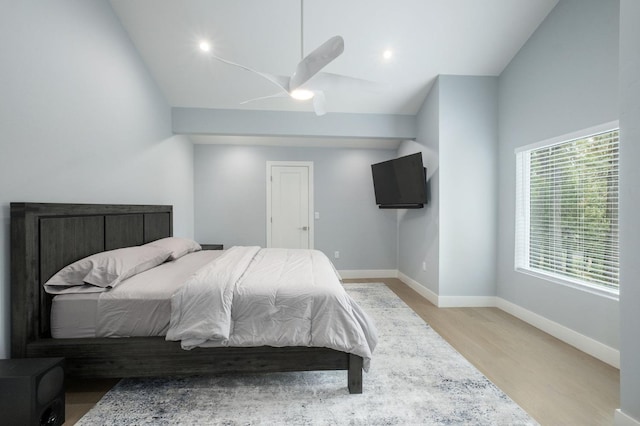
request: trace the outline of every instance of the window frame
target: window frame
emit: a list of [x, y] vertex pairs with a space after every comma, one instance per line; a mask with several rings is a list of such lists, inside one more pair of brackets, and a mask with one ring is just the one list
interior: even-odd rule
[[[516, 163], [515, 220], [514, 270], [524, 274], [612, 299], [619, 300], [619, 283], [617, 288], [612, 288], [545, 270], [533, 268], [529, 265], [529, 252], [530, 234], [529, 230], [530, 192], [530, 157], [528, 153], [535, 150], [565, 143], [580, 139], [584, 139], [597, 134], [619, 130], [618, 120], [541, 141], [524, 146], [515, 149]], [[619, 180], [618, 182], [618, 195], [619, 193]]]

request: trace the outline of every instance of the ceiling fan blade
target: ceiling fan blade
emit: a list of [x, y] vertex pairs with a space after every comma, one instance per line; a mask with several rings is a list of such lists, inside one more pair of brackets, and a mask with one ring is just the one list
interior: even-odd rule
[[297, 65], [296, 69], [289, 82], [289, 90], [294, 90], [302, 85], [338, 56], [344, 52], [344, 39], [340, 36], [334, 36], [310, 53]]
[[241, 105], [256, 101], [267, 99], [278, 98], [289, 97], [288, 93], [280, 92], [275, 94], [274, 94], [251, 99], [240, 102]]
[[240, 64], [235, 63], [215, 55], [211, 55], [211, 57], [219, 61], [232, 66], [238, 67], [245, 70], [256, 74], [271, 82], [286, 93], [290, 92], [289, 91], [290, 80], [289, 77], [283, 76], [274, 75], [266, 73], [261, 72]]
[[313, 90], [331, 90], [335, 89], [344, 90], [362, 90], [378, 92], [383, 90], [385, 86], [384, 85], [373, 81], [346, 76], [345, 75], [322, 72], [316, 74], [304, 87]]
[[314, 93], [313, 102], [314, 110], [317, 116], [322, 116], [326, 114], [325, 101], [326, 101], [325, 96], [323, 91], [315, 91]]

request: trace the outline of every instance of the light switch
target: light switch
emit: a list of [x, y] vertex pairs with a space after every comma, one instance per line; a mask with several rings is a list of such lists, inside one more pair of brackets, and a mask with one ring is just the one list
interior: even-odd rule
[[320, 215], [319, 212], [315, 212], [314, 217], [315, 217], [315, 221], [316, 220], [320, 219]]

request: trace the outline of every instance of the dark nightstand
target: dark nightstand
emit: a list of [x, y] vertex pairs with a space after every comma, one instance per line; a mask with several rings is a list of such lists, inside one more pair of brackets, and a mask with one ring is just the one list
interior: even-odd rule
[[201, 244], [202, 250], [223, 250], [223, 244]]
[[64, 358], [24, 358], [20, 359], [12, 359], [0, 360], [0, 412], [2, 416], [2, 423], [19, 425], [48, 425], [55, 426], [64, 424], [65, 413]]

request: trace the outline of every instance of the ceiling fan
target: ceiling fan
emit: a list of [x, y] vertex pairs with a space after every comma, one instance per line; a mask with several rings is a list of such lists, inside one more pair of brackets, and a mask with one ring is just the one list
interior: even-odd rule
[[344, 52], [344, 39], [338, 35], [332, 37], [307, 55], [303, 55], [303, 0], [301, 0], [301, 60], [297, 65], [294, 73], [290, 76], [275, 75], [258, 71], [243, 65], [235, 63], [215, 55], [210, 55], [216, 60], [254, 73], [269, 81], [280, 89], [278, 93], [241, 102], [243, 104], [264, 99], [283, 97], [289, 97], [299, 100], [306, 100], [313, 99], [313, 105], [316, 115], [321, 116], [326, 114], [324, 90], [342, 88], [346, 86], [357, 87], [361, 89], [375, 89], [375, 83], [365, 80], [332, 73], [319, 72], [325, 67]]

